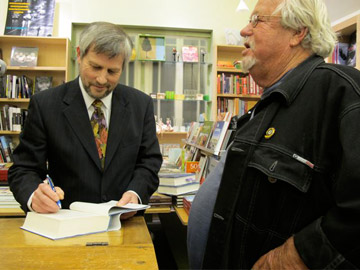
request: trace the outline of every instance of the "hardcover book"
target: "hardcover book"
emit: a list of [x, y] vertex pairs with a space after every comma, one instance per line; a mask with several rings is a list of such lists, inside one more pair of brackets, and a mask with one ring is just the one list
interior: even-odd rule
[[160, 173], [158, 174], [159, 178], [159, 185], [170, 185], [177, 186], [195, 182], [195, 174], [193, 173], [172, 173], [168, 174], [162, 173]]
[[121, 228], [120, 215], [129, 212], [143, 210], [149, 208], [150, 206], [138, 204], [128, 204], [122, 207], [116, 206], [117, 201], [110, 201], [106, 203], [100, 203], [74, 202], [70, 205], [70, 209], [60, 209], [57, 213], [43, 214], [32, 212], [28, 212], [24, 223], [21, 228], [28, 231], [54, 240], [88, 234], [110, 231], [118, 230]]
[[166, 194], [171, 195], [179, 195], [187, 193], [196, 191], [198, 190], [200, 185], [199, 184], [198, 182], [193, 182], [195, 183], [190, 183], [182, 185], [177, 186], [167, 185], [159, 185], [157, 192]]

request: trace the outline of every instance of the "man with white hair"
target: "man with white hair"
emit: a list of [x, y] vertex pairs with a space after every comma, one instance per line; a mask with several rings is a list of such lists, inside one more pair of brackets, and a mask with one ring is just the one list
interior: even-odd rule
[[191, 268], [222, 269], [359, 269], [360, 209], [360, 126], [358, 122], [360, 115], [360, 72], [354, 68], [325, 63], [324, 58], [330, 55], [336, 42], [336, 37], [331, 28], [323, 0], [258, 0], [248, 24], [240, 33], [245, 39], [245, 49], [243, 53], [243, 66], [264, 90], [261, 99], [249, 113], [238, 120], [237, 132], [219, 166], [205, 181], [194, 200], [189, 218], [188, 241], [190, 264]]

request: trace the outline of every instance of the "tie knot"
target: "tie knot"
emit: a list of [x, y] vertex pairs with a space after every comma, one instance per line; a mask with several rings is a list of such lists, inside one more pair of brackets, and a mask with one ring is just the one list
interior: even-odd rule
[[97, 99], [93, 101], [92, 105], [96, 108], [101, 108], [103, 103], [101, 100]]

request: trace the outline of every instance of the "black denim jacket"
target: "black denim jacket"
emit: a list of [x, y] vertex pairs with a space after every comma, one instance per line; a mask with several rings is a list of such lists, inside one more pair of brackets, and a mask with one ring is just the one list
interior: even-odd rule
[[255, 117], [249, 122], [249, 115], [241, 117], [238, 122], [238, 128], [233, 142], [229, 149], [224, 171], [212, 219], [203, 265], [203, 269], [220, 268], [234, 268], [249, 269], [264, 254], [283, 243], [288, 238], [294, 234], [296, 248], [306, 265], [311, 269], [355, 269], [360, 266], [360, 93], [360, 72], [353, 68], [324, 63], [321, 57], [313, 55], [293, 70], [278, 87], [262, 98], [257, 105]]

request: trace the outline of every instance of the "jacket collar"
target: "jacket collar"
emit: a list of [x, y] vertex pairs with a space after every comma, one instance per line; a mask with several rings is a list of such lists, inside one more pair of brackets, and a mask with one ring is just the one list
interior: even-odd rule
[[272, 96], [280, 94], [284, 99], [287, 106], [290, 106], [297, 96], [312, 73], [314, 69], [318, 67], [320, 64], [324, 63], [324, 59], [316, 54], [310, 56], [291, 71], [275, 89], [271, 91], [269, 95], [264, 97], [264, 101], [265, 100]]

